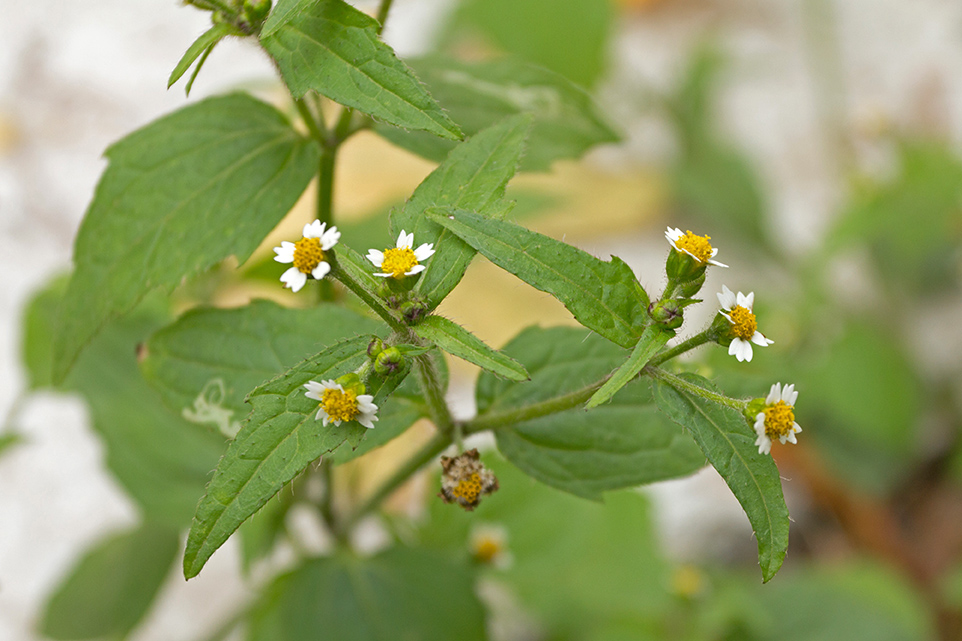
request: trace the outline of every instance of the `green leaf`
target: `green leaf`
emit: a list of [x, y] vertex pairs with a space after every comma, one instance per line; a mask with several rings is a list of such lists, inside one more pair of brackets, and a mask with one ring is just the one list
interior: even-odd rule
[[633, 347], [641, 336], [647, 319], [648, 297], [631, 270], [620, 258], [612, 257], [612, 262], [605, 262], [579, 249], [514, 224], [487, 218], [463, 211], [434, 210], [428, 212], [429, 217], [446, 227], [494, 263], [537, 289], [556, 296], [581, 324], [623, 347]]
[[179, 535], [178, 530], [146, 522], [138, 528], [103, 539], [85, 553], [50, 598], [43, 614], [40, 630], [44, 637], [63, 640], [125, 637], [144, 617], [171, 568], [179, 547]]
[[500, 376], [517, 381], [528, 380], [528, 374], [524, 367], [513, 359], [490, 347], [461, 326], [441, 316], [430, 315], [414, 328], [419, 336], [432, 342], [445, 351]]
[[195, 40], [188, 49], [172, 71], [168, 80], [168, 89], [186, 72], [197, 58], [208, 49], [212, 49], [222, 38], [232, 33], [233, 29], [227, 23], [221, 23], [214, 26]]
[[[188, 539], [183, 569], [187, 578], [196, 576], [209, 558], [246, 519], [258, 510], [288, 482], [315, 460], [347, 441], [356, 446], [368, 430], [353, 420], [336, 427], [332, 422], [326, 428], [314, 418], [319, 404], [305, 396], [303, 385], [311, 380], [331, 379], [353, 371], [367, 356], [366, 351], [372, 336], [358, 336], [332, 345], [278, 377], [254, 389], [247, 397], [253, 410], [217, 467], [206, 494], [198, 506]], [[367, 390], [374, 395], [379, 406], [393, 387], [376, 381]]]
[[145, 355], [140, 364], [144, 377], [155, 387], [169, 407], [189, 421], [215, 428], [233, 438], [250, 409], [244, 398], [252, 389], [287, 370], [318, 351], [319, 347], [350, 337], [378, 332], [384, 325], [333, 304], [323, 304], [309, 309], [288, 309], [266, 300], [255, 300], [248, 306], [232, 309], [195, 308], [153, 335], [146, 343]]
[[644, 332], [627, 360], [623, 363], [619, 367], [597, 392], [592, 396], [586, 404], [586, 409], [592, 409], [606, 402], [635, 377], [655, 354], [663, 348], [674, 335], [674, 331], [652, 324], [645, 328]]
[[[585, 91], [562, 76], [546, 69], [514, 58], [508, 58], [472, 63], [461, 63], [449, 56], [435, 56], [410, 62], [416, 73], [428, 86], [432, 94], [450, 113], [469, 137], [512, 115], [529, 114], [534, 120], [520, 169], [526, 171], [547, 171], [555, 160], [579, 158], [594, 145], [619, 142], [620, 138], [592, 99]], [[393, 143], [433, 161], [441, 162], [456, 144], [428, 134], [379, 124], [374, 126], [376, 132]]]
[[473, 31], [480, 31], [496, 47], [564, 75], [578, 84], [592, 87], [605, 71], [616, 12], [609, 0], [467, 0], [462, 5], [457, 18]]
[[340, 0], [280, 0], [264, 27], [259, 41], [274, 59], [294, 98], [299, 98], [309, 91], [315, 91], [337, 102], [399, 127], [428, 131], [438, 136], [457, 140], [462, 138], [461, 131], [434, 100], [410, 70], [378, 36], [379, 26], [377, 21]]
[[473, 573], [462, 563], [456, 563], [448, 556], [422, 549], [397, 547], [373, 557], [366, 558], [345, 554], [311, 560], [295, 570], [278, 578], [267, 590], [251, 614], [248, 635], [249, 641], [305, 641], [326, 640], [349, 641], [396, 641], [400, 639], [423, 641], [481, 641], [485, 639], [485, 613], [475, 593]]
[[[787, 550], [789, 531], [789, 514], [784, 501], [778, 469], [770, 455], [760, 454], [754, 444], [755, 435], [739, 412], [665, 383], [656, 383], [656, 396], [659, 407], [674, 421], [687, 428], [711, 463], [727, 483], [744, 510], [755, 532], [758, 546], [759, 561], [765, 583], [772, 579], [782, 564]], [[716, 393], [714, 386], [706, 379], [694, 374], [683, 374], [679, 377], [689, 383]]]
[[317, 147], [297, 134], [278, 110], [251, 97], [237, 94], [200, 101], [152, 123], [110, 147], [106, 152], [109, 162], [80, 229], [73, 253], [76, 267], [61, 309], [59, 330], [54, 345], [53, 380], [61, 381], [83, 347], [109, 319], [128, 313], [145, 294], [155, 288], [171, 289], [184, 279], [234, 254], [242, 263], [291, 208], [317, 170]]
[[[80, 393], [89, 406], [93, 428], [104, 441], [107, 466], [121, 484], [152, 520], [178, 527], [188, 524], [209, 477], [209, 473], [225, 449], [224, 438], [207, 430], [199, 429], [170, 412], [144, 380], [137, 367], [136, 355], [139, 344], [169, 319], [165, 304], [160, 304], [155, 297], [150, 297], [131, 314], [108, 325], [81, 356], [59, 391]], [[34, 297], [25, 310], [27, 344], [50, 344], [52, 327], [60, 306], [64, 281], [57, 280]], [[38, 385], [50, 386], [48, 366], [28, 350], [27, 364], [31, 380]]]
[[[533, 478], [559, 489], [591, 500], [600, 500], [603, 492], [686, 475], [705, 466], [704, 455], [684, 431], [659, 413], [647, 381], [634, 381], [609, 403], [588, 413], [579, 408], [500, 428], [495, 433], [499, 449], [507, 459]], [[530, 382], [518, 383], [500, 380], [484, 371], [478, 379], [477, 400], [480, 413], [521, 407], [584, 388], [605, 376], [624, 359], [624, 351], [606, 340], [575, 328], [532, 328], [525, 330], [505, 346], [504, 351], [526, 365], [531, 376]]]
[[516, 116], [505, 120], [477, 134], [454, 149], [445, 161], [422, 182], [402, 208], [391, 213], [391, 229], [395, 237], [403, 230], [414, 234], [416, 244], [433, 243], [435, 251], [414, 288], [428, 303], [430, 308], [436, 307], [459, 282], [476, 251], [424, 214], [428, 208], [439, 206], [455, 207], [493, 218], [502, 218], [511, 207], [503, 198], [507, 183], [514, 175], [524, 150], [524, 142], [531, 124], [527, 116]]
[[273, 550], [278, 537], [284, 531], [285, 519], [290, 509], [294, 504], [294, 492], [282, 491], [269, 501], [254, 515], [243, 523], [237, 530], [240, 537], [241, 566], [245, 575], [249, 574], [253, 564], [259, 560], [268, 556]]

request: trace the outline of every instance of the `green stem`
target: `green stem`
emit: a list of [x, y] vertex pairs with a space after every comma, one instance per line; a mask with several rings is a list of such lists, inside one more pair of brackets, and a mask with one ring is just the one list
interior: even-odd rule
[[428, 353], [417, 356], [414, 360], [415, 370], [425, 399], [427, 403], [430, 417], [440, 432], [447, 435], [451, 434], [454, 427], [454, 423], [444, 397], [436, 368], [434, 364], [432, 354]]
[[326, 137], [314, 115], [306, 103], [303, 99], [294, 99], [294, 105], [301, 117], [310, 134], [322, 147], [326, 141]]
[[322, 146], [318, 170], [317, 215], [317, 219], [329, 226], [333, 219], [332, 203], [333, 199], [335, 165], [336, 155], [336, 148]]
[[380, 35], [383, 32], [387, 17], [391, 7], [393, 0], [382, 0], [376, 16], [379, 26], [376, 32]]
[[747, 402], [735, 399], [716, 393], [693, 384], [662, 369], [648, 365], [644, 368], [643, 372], [648, 375], [670, 385], [675, 388], [703, 398], [743, 413], [747, 405]]
[[371, 309], [376, 313], [395, 331], [406, 335], [409, 331], [405, 324], [396, 318], [389, 308], [387, 308], [381, 300], [352, 278], [346, 270], [339, 268], [336, 257], [330, 253], [327, 258], [332, 267], [331, 275], [356, 295]]
[[358, 509], [348, 518], [344, 522], [344, 531], [348, 532], [366, 515], [378, 507], [381, 503], [414, 474], [447, 448], [451, 442], [449, 435], [439, 431], [417, 452], [397, 469], [392, 476], [370, 495]]
[[495, 430], [502, 427], [526, 421], [578, 407], [589, 399], [609, 378], [606, 377], [584, 388], [540, 402], [534, 403], [517, 408], [484, 414], [464, 424], [464, 434], [469, 435], [488, 430]]
[[341, 530], [339, 529], [333, 507], [333, 467], [329, 460], [325, 457], [320, 461], [319, 470], [324, 486], [324, 493], [318, 505], [318, 508], [322, 518], [329, 531], [341, 542]]
[[676, 357], [709, 341], [708, 331], [706, 330], [680, 343], [675, 346], [656, 355], [648, 362], [649, 366], [654, 367]]

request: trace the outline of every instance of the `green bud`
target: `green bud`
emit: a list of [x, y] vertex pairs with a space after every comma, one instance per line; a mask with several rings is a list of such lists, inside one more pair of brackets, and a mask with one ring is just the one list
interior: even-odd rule
[[376, 356], [374, 367], [374, 371], [381, 376], [391, 376], [404, 367], [405, 362], [401, 351], [396, 347], [388, 347]]
[[252, 24], [258, 25], [266, 19], [272, 7], [272, 0], [245, 0], [244, 5], [244, 14]]
[[[701, 279], [703, 284], [706, 270], [707, 264], [699, 261], [690, 255], [672, 248], [666, 262], [666, 273], [670, 281], [681, 283], [687, 283]], [[696, 289], [693, 293], [697, 292], [701, 285]]]
[[373, 359], [375, 358], [383, 351], [384, 347], [383, 341], [379, 338], [375, 337], [369, 344], [367, 351], [368, 356]]
[[427, 307], [423, 302], [411, 300], [401, 304], [400, 311], [405, 321], [410, 324], [417, 323], [428, 311]]
[[678, 329], [683, 323], [683, 315], [681, 307], [676, 301], [672, 300], [655, 302], [649, 308], [649, 314], [654, 321], [660, 325], [669, 329]]

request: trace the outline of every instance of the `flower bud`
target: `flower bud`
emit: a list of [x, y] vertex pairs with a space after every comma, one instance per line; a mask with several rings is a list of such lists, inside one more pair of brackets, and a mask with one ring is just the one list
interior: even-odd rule
[[655, 322], [669, 329], [678, 329], [683, 323], [683, 315], [681, 306], [673, 300], [653, 302], [649, 307], [649, 314]]
[[253, 24], [258, 25], [266, 19], [272, 7], [272, 0], [245, 0], [243, 5], [244, 13], [248, 20]]
[[367, 349], [367, 353], [370, 358], [375, 359], [384, 349], [384, 345], [382, 340], [375, 336], [369, 344]]
[[374, 370], [379, 376], [389, 376], [394, 374], [404, 366], [405, 362], [404, 358], [400, 350], [396, 347], [388, 347], [382, 351], [375, 357]]
[[422, 302], [418, 300], [411, 300], [401, 304], [400, 311], [405, 321], [410, 324], [417, 323], [428, 311], [427, 306]]

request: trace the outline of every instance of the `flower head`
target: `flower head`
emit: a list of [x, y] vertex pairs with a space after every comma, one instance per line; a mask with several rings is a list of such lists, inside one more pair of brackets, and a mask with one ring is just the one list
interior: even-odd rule
[[434, 254], [433, 244], [426, 243], [421, 245], [416, 249], [412, 249], [414, 242], [413, 233], [409, 234], [402, 230], [399, 235], [395, 248], [388, 248], [384, 252], [374, 249], [369, 250], [367, 257], [382, 272], [377, 272], [373, 275], [384, 277], [392, 277], [398, 279], [416, 274], [424, 270], [425, 266], [421, 263]]
[[366, 428], [374, 428], [373, 422], [378, 420], [376, 413], [378, 408], [373, 402], [373, 396], [364, 394], [357, 394], [357, 389], [352, 387], [346, 389], [339, 383], [333, 380], [324, 380], [319, 383], [315, 381], [310, 381], [303, 386], [308, 390], [305, 394], [308, 398], [321, 402], [314, 420], [322, 420], [325, 427], [332, 421], [336, 427], [343, 422], [355, 420]]
[[779, 382], [772, 386], [769, 394], [764, 400], [764, 405], [755, 417], [754, 430], [758, 436], [755, 443], [758, 447], [761, 454], [769, 454], [773, 442], [776, 438], [783, 444], [787, 442], [796, 443], [796, 434], [802, 431], [801, 427], [796, 423], [793, 409], [799, 393], [794, 390], [794, 385], [787, 385], [783, 388]]
[[472, 528], [469, 539], [469, 547], [472, 558], [479, 564], [492, 566], [498, 569], [507, 569], [512, 564], [512, 556], [508, 549], [508, 538], [506, 530], [503, 526], [483, 523], [477, 525]]
[[710, 264], [721, 267], [728, 267], [713, 259], [718, 252], [718, 248], [713, 248], [710, 242], [710, 236], [698, 236], [689, 231], [682, 233], [680, 229], [668, 227], [665, 234], [666, 238], [675, 250], [689, 255], [702, 265]]
[[326, 224], [316, 220], [303, 226], [303, 238], [295, 243], [283, 241], [280, 247], [273, 248], [276, 254], [274, 260], [281, 263], [293, 263], [294, 266], [290, 268], [281, 275], [280, 280], [295, 292], [299, 291], [305, 284], [309, 276], [319, 280], [330, 272], [331, 266], [326, 260], [325, 252], [337, 244], [341, 234], [334, 226], [326, 230]]
[[730, 324], [728, 334], [733, 337], [729, 347], [729, 355], [734, 355], [739, 362], [752, 360], [753, 354], [751, 343], [761, 346], [767, 346], [775, 342], [764, 337], [757, 329], [756, 317], [752, 310], [754, 295], [752, 291], [747, 296], [740, 292], [736, 294], [723, 285], [722, 290], [717, 296], [722, 309], [719, 313], [727, 319]]
[[441, 491], [439, 495], [446, 503], [456, 503], [469, 512], [479, 505], [482, 496], [495, 492], [499, 487], [498, 481], [494, 474], [480, 463], [477, 448], [465, 452], [456, 457], [441, 457], [441, 463], [443, 470], [441, 481]]

